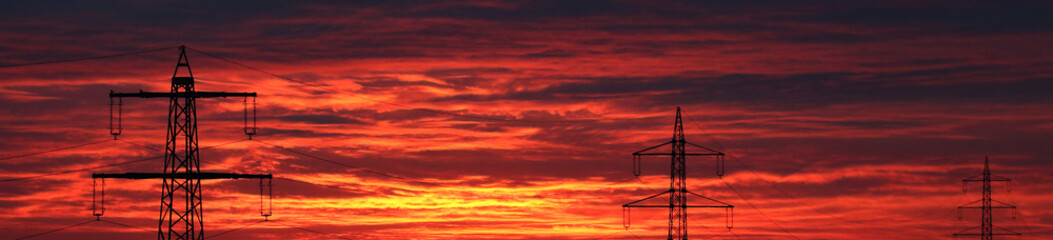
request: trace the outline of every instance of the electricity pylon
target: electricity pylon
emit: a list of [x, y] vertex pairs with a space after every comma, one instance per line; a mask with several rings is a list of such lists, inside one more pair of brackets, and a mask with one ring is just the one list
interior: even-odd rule
[[[1001, 181], [1009, 183], [1010, 179], [1003, 177], [991, 175], [988, 158], [985, 155], [984, 169], [982, 175], [971, 177], [963, 180], [963, 192], [966, 188], [965, 184], [969, 182], [982, 182], [983, 194], [982, 198], [958, 207], [958, 215], [960, 220], [962, 215], [962, 209], [973, 208], [977, 208], [981, 209], [981, 225], [963, 230], [953, 234], [955, 238], [962, 236], [979, 236], [983, 240], [992, 240], [994, 235], [1014, 235], [1018, 236], [1022, 234], [1004, 228], [996, 227], [1007, 232], [997, 233], [994, 232], [995, 227], [992, 220], [992, 209], [997, 208], [1006, 208], [1014, 210], [1013, 217], [1015, 217], [1016, 206], [992, 199], [991, 194], [991, 182]], [[980, 227], [981, 233], [969, 232]], [[995, 206], [991, 204], [996, 201], [999, 205]], [[980, 206], [972, 205], [979, 202]]]
[[[717, 160], [717, 175], [722, 177], [724, 169], [724, 153], [686, 141], [683, 129], [680, 107], [677, 107], [676, 117], [673, 136], [672, 140], [655, 146], [638, 151], [633, 153], [634, 176], [639, 177], [641, 173], [641, 156], [659, 155], [663, 156], [667, 155], [671, 157], [670, 186], [668, 190], [639, 200], [623, 204], [623, 225], [628, 228], [629, 208], [669, 208], [668, 229], [667, 240], [688, 240], [687, 213], [687, 208], [724, 208], [726, 213], [726, 227], [731, 228], [731, 214], [734, 206], [717, 200], [690, 192], [686, 187], [686, 156], [715, 156]], [[688, 193], [719, 204], [709, 205], [688, 205], [687, 200]], [[639, 204], [642, 202], [665, 194], [669, 195], [669, 205], [655, 205]], [[673, 145], [670, 153], [647, 152], [666, 145]], [[685, 149], [687, 144], [707, 151], [702, 153], [687, 153]]]
[[[201, 172], [198, 141], [197, 107], [196, 100], [200, 98], [256, 97], [256, 93], [211, 92], [196, 91], [193, 77], [186, 54], [185, 46], [181, 46], [179, 59], [171, 80], [171, 92], [145, 92], [141, 90], [137, 93], [110, 93], [111, 103], [113, 98], [118, 98], [118, 126], [114, 128], [111, 114], [111, 134], [116, 138], [121, 132], [119, 115], [123, 97], [154, 98], [169, 99], [168, 126], [163, 171], [159, 173], [146, 173], [92, 174], [93, 179], [119, 178], [124, 179], [162, 179], [161, 201], [157, 239], [162, 240], [204, 240], [204, 226], [201, 179], [237, 179], [242, 178], [261, 179], [261, 193], [262, 191], [262, 179], [272, 179], [272, 174], [246, 174]], [[248, 129], [246, 120], [245, 134], [250, 135], [255, 134], [255, 129]], [[180, 76], [180, 68], [185, 68], [185, 76]], [[102, 212], [93, 211], [94, 216], [101, 216]]]

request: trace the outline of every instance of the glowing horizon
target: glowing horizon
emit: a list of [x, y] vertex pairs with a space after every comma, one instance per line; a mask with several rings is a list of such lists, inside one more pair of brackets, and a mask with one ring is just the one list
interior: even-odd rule
[[[258, 136], [242, 142], [242, 98], [198, 100], [202, 171], [274, 174], [274, 222], [261, 222], [256, 180], [204, 180], [205, 235], [225, 239], [665, 239], [667, 211], [660, 209], [633, 209], [630, 229], [622, 228], [621, 205], [669, 188], [669, 158], [644, 158], [642, 177], [632, 178], [632, 152], [670, 139], [676, 106], [682, 107], [687, 140], [728, 153], [726, 175], [717, 179], [712, 158], [688, 156], [688, 187], [697, 193], [735, 205], [733, 230], [724, 229], [724, 210], [690, 209], [689, 236], [702, 239], [950, 239], [953, 233], [979, 224], [979, 212], [966, 211], [959, 222], [956, 207], [980, 198], [978, 185], [963, 190], [961, 180], [982, 173], [984, 156], [990, 156], [994, 174], [1013, 179], [1011, 185], [995, 184], [994, 199], [1018, 206], [1015, 220], [1011, 211], [995, 210], [995, 225], [1025, 233], [1020, 239], [1053, 238], [1050, 147], [1053, 138], [1053, 74], [1049, 69], [1053, 28], [1042, 19], [1050, 4], [872, 3], [823, 2], [800, 8], [788, 3], [688, 3], [456, 1], [440, 3], [361, 3], [351, 4], [260, 2], [243, 11], [230, 11], [236, 5], [204, 4], [192, 9], [136, 3], [61, 4], [13, 3], [1, 11], [0, 66], [0, 133], [7, 140], [0, 147], [0, 235], [16, 238], [76, 224], [85, 224], [31, 239], [142, 239], [156, 236], [160, 180], [107, 180], [105, 223], [91, 221], [91, 172], [160, 172], [161, 159], [67, 173], [63, 172], [163, 155], [167, 111], [165, 99], [124, 99], [121, 142], [109, 136], [108, 92], [167, 91], [179, 44], [187, 47], [198, 91], [258, 92]], [[107, 55], [160, 48], [165, 50], [117, 57], [23, 66], [19, 64]], [[262, 71], [250, 69], [202, 53], [218, 56]]]

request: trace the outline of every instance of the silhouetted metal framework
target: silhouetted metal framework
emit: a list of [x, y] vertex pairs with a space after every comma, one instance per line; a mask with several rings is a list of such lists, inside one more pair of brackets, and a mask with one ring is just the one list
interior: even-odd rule
[[[973, 209], [977, 208], [981, 209], [981, 225], [976, 227], [969, 228], [953, 234], [955, 238], [962, 236], [979, 236], [983, 240], [992, 240], [994, 235], [1021, 235], [1021, 233], [1016, 232], [1003, 228], [994, 226], [992, 219], [992, 209], [997, 208], [1007, 208], [1013, 210], [1013, 218], [1015, 218], [1016, 210], [1016, 206], [992, 199], [991, 194], [991, 182], [1010, 182], [1011, 180], [1007, 178], [998, 176], [992, 176], [989, 165], [989, 159], [985, 157], [984, 169], [982, 175], [974, 176], [963, 180], [963, 191], [965, 191], [967, 182], [982, 182], [983, 194], [982, 199], [974, 201], [958, 207], [958, 215], [960, 220], [962, 216], [962, 209]], [[995, 227], [1004, 231], [1000, 233], [995, 233]], [[970, 232], [978, 228], [980, 229], [980, 233]], [[980, 203], [980, 206], [975, 206], [976, 203]], [[997, 202], [1000, 205], [992, 205]]]
[[[717, 160], [717, 175], [722, 177], [724, 172], [724, 153], [686, 141], [684, 134], [680, 107], [677, 107], [676, 117], [673, 136], [672, 140], [661, 144], [638, 151], [633, 153], [634, 176], [639, 177], [641, 173], [641, 156], [671, 156], [670, 185], [668, 190], [639, 200], [623, 204], [623, 225], [628, 229], [630, 208], [669, 208], [668, 231], [668, 240], [688, 240], [687, 225], [687, 208], [724, 208], [726, 215], [726, 227], [730, 229], [732, 225], [731, 217], [734, 206], [717, 200], [690, 192], [686, 187], [686, 156], [715, 156]], [[711, 205], [688, 205], [687, 198], [689, 194], [718, 203]], [[651, 205], [640, 203], [666, 194], [670, 195], [668, 205]], [[685, 148], [687, 144], [707, 151], [702, 153], [688, 153]], [[671, 145], [671, 153], [647, 152], [667, 145]]]
[[[271, 174], [244, 174], [200, 172], [196, 99], [203, 98], [246, 97], [246, 119], [245, 134], [251, 136], [255, 134], [255, 109], [253, 109], [253, 123], [251, 129], [248, 124], [247, 97], [256, 98], [256, 92], [210, 92], [196, 91], [193, 77], [185, 50], [185, 46], [181, 46], [179, 59], [171, 80], [171, 92], [153, 92], [121, 93], [111, 92], [111, 133], [115, 138], [121, 134], [120, 108], [125, 97], [149, 98], [169, 98], [169, 111], [164, 165], [162, 173], [141, 173], [93, 174], [92, 179], [102, 179], [104, 185], [106, 178], [137, 179], [162, 179], [162, 187], [160, 213], [158, 223], [158, 240], [204, 240], [201, 179], [237, 179], [241, 178], [260, 179], [261, 195], [261, 216], [270, 216], [269, 209], [265, 215], [262, 207], [263, 179], [267, 179], [270, 187]], [[93, 200], [93, 215], [100, 217], [104, 211], [104, 202], [100, 199], [100, 208], [97, 212]], [[117, 127], [113, 126], [113, 106], [117, 106]], [[180, 76], [181, 68], [185, 68], [185, 76]], [[113, 105], [114, 97], [119, 101]]]

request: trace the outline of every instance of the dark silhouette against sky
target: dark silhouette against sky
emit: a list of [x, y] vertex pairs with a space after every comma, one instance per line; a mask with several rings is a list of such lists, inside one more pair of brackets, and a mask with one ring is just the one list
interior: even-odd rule
[[995, 186], [994, 198], [1019, 206], [1016, 220], [1007, 212], [995, 214], [996, 224], [1023, 233], [1022, 239], [1053, 238], [1053, 161], [1053, 91], [1052, 4], [1040, 1], [1001, 3], [946, 1], [773, 1], [727, 2], [522, 1], [362, 2], [294, 1], [89, 2], [7, 1], [0, 3], [0, 189], [0, 236], [19, 237], [81, 223], [85, 223], [32, 239], [147, 239], [155, 237], [160, 181], [107, 181], [107, 222], [91, 222], [91, 173], [160, 172], [164, 145], [165, 101], [125, 101], [121, 141], [110, 140], [108, 92], [167, 91], [180, 44], [186, 46], [199, 90], [257, 91], [259, 134], [244, 142], [242, 98], [213, 99], [198, 109], [202, 171], [274, 174], [274, 222], [260, 223], [256, 181], [220, 180], [204, 182], [205, 235], [224, 233], [208, 239], [622, 239], [664, 239], [666, 211], [634, 211], [631, 230], [621, 226], [621, 204], [666, 190], [669, 167], [656, 161], [643, 167], [640, 179], [633, 178], [631, 152], [670, 139], [676, 106], [683, 108], [685, 138], [728, 154], [724, 181], [716, 180], [712, 159], [687, 157], [687, 187], [696, 193], [736, 205], [734, 230], [726, 231], [722, 211], [690, 211], [692, 239], [946, 239], [961, 228], [978, 224], [979, 215], [967, 212], [959, 222], [955, 206], [975, 199], [978, 188], [963, 194], [960, 179], [980, 173], [985, 155], [998, 175], [1012, 178], [1011, 191]]

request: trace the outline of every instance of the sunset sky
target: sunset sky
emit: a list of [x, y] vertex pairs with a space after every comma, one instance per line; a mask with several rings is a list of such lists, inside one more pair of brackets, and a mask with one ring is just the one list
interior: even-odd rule
[[[689, 209], [689, 233], [692, 239], [951, 239], [951, 233], [981, 224], [979, 211], [966, 210], [959, 221], [956, 207], [981, 198], [979, 183], [963, 187], [961, 180], [982, 173], [984, 156], [989, 156], [994, 174], [1013, 179], [994, 186], [993, 199], [1017, 205], [1019, 211], [995, 210], [994, 224], [1024, 235], [997, 239], [1053, 239], [1053, 7], [1049, 1], [992, 2], [956, 1], [661, 1], [356, 1], [350, 4], [339, 1], [0, 1], [0, 239], [15, 239], [79, 223], [85, 224], [31, 239], [154, 239], [160, 202], [160, 180], [106, 180], [106, 221], [92, 221], [92, 173], [160, 172], [162, 159], [93, 168], [163, 155], [168, 100], [124, 98], [121, 142], [109, 136], [109, 92], [168, 91], [180, 46], [186, 44], [198, 91], [258, 92], [258, 136], [243, 142], [243, 98], [198, 100], [202, 171], [274, 174], [273, 217], [262, 223], [257, 180], [206, 180], [204, 186], [205, 236], [221, 239], [665, 239], [667, 211], [663, 209], [632, 209], [630, 229], [623, 228], [621, 205], [669, 188], [669, 157], [644, 158], [642, 177], [632, 177], [632, 152], [670, 140], [677, 106], [682, 107], [687, 141], [728, 153], [726, 175], [718, 179], [713, 158], [687, 157], [689, 190], [736, 206], [730, 232], [720, 209]], [[53, 62], [141, 51], [145, 53], [68, 62]]]

